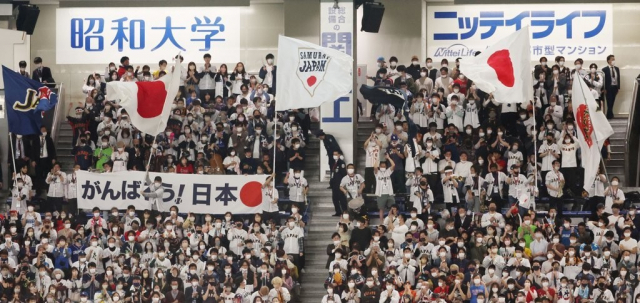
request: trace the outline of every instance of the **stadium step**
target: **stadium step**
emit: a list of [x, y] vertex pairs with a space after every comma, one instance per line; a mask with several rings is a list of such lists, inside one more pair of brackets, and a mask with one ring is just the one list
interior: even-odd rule
[[604, 161], [607, 172], [609, 178], [616, 176], [620, 179], [620, 184], [625, 185], [625, 178], [624, 173], [625, 169], [626, 143], [628, 117], [618, 117], [609, 121], [615, 133], [610, 138], [611, 160]]
[[[320, 161], [326, 161], [326, 158], [319, 158], [319, 150], [320, 146], [319, 141], [315, 136], [311, 136], [307, 148], [307, 161], [305, 161], [305, 176], [309, 182], [309, 192], [308, 196], [311, 203], [311, 209], [310, 216], [305, 244], [306, 262], [305, 267], [305, 274], [302, 275], [302, 290], [300, 300], [302, 302], [318, 302], [326, 292], [324, 288], [324, 281], [328, 275], [325, 266], [327, 260], [326, 247], [330, 242], [331, 236], [335, 230], [335, 222], [337, 222], [337, 218], [332, 216], [334, 212], [332, 200], [332, 192], [328, 188], [329, 182], [319, 182], [319, 167]], [[318, 123], [312, 123], [312, 130], [317, 129]]]
[[73, 149], [72, 147], [73, 131], [66, 119], [60, 123], [59, 133], [58, 133], [56, 141], [56, 147], [57, 159], [61, 166], [62, 171], [71, 172], [75, 161], [74, 157], [71, 153]]

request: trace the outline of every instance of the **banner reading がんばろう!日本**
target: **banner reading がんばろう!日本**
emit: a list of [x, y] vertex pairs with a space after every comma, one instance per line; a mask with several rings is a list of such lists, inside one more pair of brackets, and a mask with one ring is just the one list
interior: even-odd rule
[[[237, 176], [233, 175], [204, 175], [184, 174], [150, 173], [150, 179], [154, 180], [157, 175], [161, 177], [164, 190], [163, 201], [163, 209], [168, 209], [173, 205], [179, 207], [180, 212], [223, 214], [228, 211], [237, 214], [248, 214], [262, 212], [262, 195], [261, 186], [268, 176], [262, 175]], [[82, 209], [90, 209], [97, 207], [106, 210], [115, 207], [119, 209], [126, 209], [128, 205], [134, 205], [140, 209], [147, 209], [150, 205], [149, 200], [140, 195], [140, 190], [147, 190], [147, 186], [143, 182], [146, 173], [130, 171], [111, 173], [95, 173], [83, 171], [77, 171], [77, 191], [78, 207]]]

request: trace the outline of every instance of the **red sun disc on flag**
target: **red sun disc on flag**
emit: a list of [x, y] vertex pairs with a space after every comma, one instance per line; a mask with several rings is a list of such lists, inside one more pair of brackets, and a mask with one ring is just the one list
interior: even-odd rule
[[515, 83], [515, 78], [513, 64], [510, 57], [510, 53], [508, 49], [504, 49], [494, 52], [487, 60], [487, 64], [492, 67], [495, 71], [498, 79], [504, 86], [509, 87], [513, 87]]
[[240, 193], [240, 199], [243, 204], [249, 207], [255, 207], [260, 205], [262, 201], [262, 184], [256, 181], [252, 181], [247, 183], [241, 188]]
[[160, 81], [153, 81], [151, 82], [136, 82], [138, 89], [137, 95], [138, 103], [137, 113], [143, 118], [152, 118], [160, 116], [162, 113], [167, 93], [164, 82]]
[[583, 135], [585, 141], [590, 148], [593, 144], [592, 135], [594, 129], [592, 123], [590, 116], [589, 110], [586, 104], [582, 104], [577, 107], [576, 113], [576, 122], [580, 131]]

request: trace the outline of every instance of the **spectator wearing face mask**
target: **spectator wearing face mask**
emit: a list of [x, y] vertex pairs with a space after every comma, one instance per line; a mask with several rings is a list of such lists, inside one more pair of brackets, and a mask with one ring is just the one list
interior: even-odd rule
[[415, 86], [416, 91], [418, 91], [425, 90], [424, 95], [429, 96], [433, 91], [434, 81], [429, 77], [429, 73], [428, 69], [423, 67], [420, 71], [419, 75], [415, 80]]
[[[259, 70], [259, 76], [262, 80], [262, 83], [268, 85], [269, 88], [268, 92], [275, 96], [276, 94], [276, 75], [277, 67], [274, 63], [274, 54], [267, 54], [265, 58], [266, 64]], [[279, 303], [284, 303], [283, 301]]]
[[[538, 150], [538, 156], [542, 159], [541, 172], [542, 178], [546, 180], [545, 178], [547, 173], [553, 169], [553, 162], [560, 158], [560, 151], [558, 146], [555, 142], [555, 132], [550, 132], [545, 135], [541, 131], [542, 138], [546, 137], [546, 139], [540, 146]], [[549, 124], [552, 126], [554, 124]]]
[[449, 76], [449, 69], [446, 67], [441, 67], [440, 70], [440, 77], [435, 80], [435, 88], [436, 90], [441, 89], [445, 90], [444, 91], [443, 93], [445, 97], [450, 95], [448, 94], [451, 94], [452, 85], [454, 84], [454, 80]]
[[35, 57], [34, 60], [34, 64], [35, 68], [32, 73], [32, 79], [41, 83], [47, 84], [47, 83], [51, 85], [51, 84], [55, 85], [55, 80], [53, 79], [51, 69], [48, 67], [44, 67], [42, 62], [43, 62], [42, 58], [40, 57]]
[[597, 94], [596, 98], [594, 99], [599, 100], [602, 92], [603, 86], [603, 81], [602, 74], [599, 73], [597, 64], [593, 63], [589, 65], [589, 70], [582, 70], [584, 79], [587, 83], [592, 85]]
[[[423, 68], [421, 68], [420, 63], [420, 62], [417, 56], [412, 56], [411, 61], [411, 62], [406, 68], [406, 73], [410, 75], [412, 79], [417, 79], [421, 77], [420, 73]], [[397, 64], [397, 58], [394, 56], [390, 58], [390, 68], [391, 70], [395, 69], [395, 65]]]
[[21, 178], [16, 178], [16, 185], [12, 188], [11, 192], [12, 198], [11, 210], [16, 211], [21, 215], [24, 215], [27, 210], [28, 205], [30, 200], [30, 190], [28, 186], [26, 186], [24, 180]]
[[604, 92], [607, 103], [607, 112], [606, 110], [607, 119], [614, 119], [613, 109], [616, 97], [620, 89], [621, 78], [620, 75], [620, 70], [615, 64], [615, 56], [611, 54], [607, 56], [607, 66], [601, 69], [604, 74]]

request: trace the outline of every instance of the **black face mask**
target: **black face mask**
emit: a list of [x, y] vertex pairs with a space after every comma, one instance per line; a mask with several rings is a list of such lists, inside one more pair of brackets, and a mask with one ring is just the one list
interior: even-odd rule
[[422, 181], [421, 180], [420, 185], [423, 186], [427, 185], [427, 182], [426, 181]]

